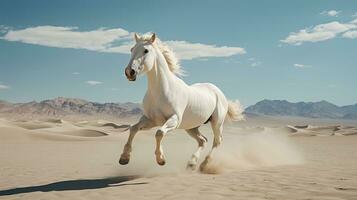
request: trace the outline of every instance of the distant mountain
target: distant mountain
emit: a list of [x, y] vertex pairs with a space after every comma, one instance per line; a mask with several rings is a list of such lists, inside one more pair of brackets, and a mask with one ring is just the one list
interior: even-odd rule
[[[0, 115], [5, 116], [26, 117], [45, 117], [62, 118], [68, 116], [90, 116], [99, 117], [121, 118], [141, 115], [142, 113], [141, 105], [136, 103], [102, 103], [92, 102], [81, 99], [59, 97], [54, 99], [46, 100], [39, 102], [34, 101], [26, 103], [12, 103], [0, 100]], [[344, 106], [337, 106], [327, 101], [311, 102], [304, 102], [292, 103], [285, 100], [263, 100], [245, 109], [245, 114], [248, 116], [257, 116], [261, 115], [276, 116], [293, 116], [315, 118], [350, 119], [357, 119], [357, 104]]]
[[4, 101], [0, 101], [0, 114], [7, 115], [5, 114], [12, 115], [44, 116], [51, 117], [61, 117], [69, 115], [103, 115], [113, 117], [125, 117], [142, 114], [141, 104], [131, 103], [99, 103], [86, 101], [86, 100], [71, 98], [58, 97], [54, 99], [37, 102], [34, 101], [26, 103], [14, 103], [14, 104]]
[[321, 118], [344, 119], [357, 119], [357, 104], [353, 105], [343, 106], [337, 106], [331, 103], [326, 101], [312, 102], [304, 102], [292, 103], [285, 100], [264, 100], [259, 102], [254, 105], [248, 107], [245, 111], [248, 114], [262, 115], [277, 116], [294, 116], [314, 118]]

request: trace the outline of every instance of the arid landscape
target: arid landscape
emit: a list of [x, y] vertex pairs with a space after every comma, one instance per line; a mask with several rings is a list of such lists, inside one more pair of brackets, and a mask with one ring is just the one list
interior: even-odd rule
[[166, 0], [140, 1], [108, 0], [104, 1], [72, 0], [1, 0], [0, 5], [0, 200], [158, 200], [357, 200], [357, 59], [357, 1], [322, 0], [318, 1], [205, 0], [185, 1]]
[[[158, 166], [155, 161], [154, 152], [154, 130], [140, 132], [135, 139], [132, 159], [128, 165], [122, 166], [117, 163], [128, 134], [120, 125], [132, 123], [137, 117], [135, 115], [114, 120], [77, 117], [72, 116], [66, 119], [44, 117], [40, 119], [15, 119], [13, 115], [10, 119], [3, 116], [0, 121], [0, 199], [101, 199], [104, 195], [106, 199], [276, 199], [355, 199], [357, 195], [357, 156], [356, 152], [357, 140], [357, 122], [352, 120], [314, 119], [291, 117], [248, 116], [245, 121], [225, 124], [223, 146], [213, 155], [213, 159], [205, 172], [185, 171], [186, 163], [196, 147], [196, 142], [183, 131], [175, 131], [163, 139], [167, 162], [165, 166]], [[211, 144], [211, 131], [209, 125], [204, 125], [201, 130], [209, 139], [208, 148]]]

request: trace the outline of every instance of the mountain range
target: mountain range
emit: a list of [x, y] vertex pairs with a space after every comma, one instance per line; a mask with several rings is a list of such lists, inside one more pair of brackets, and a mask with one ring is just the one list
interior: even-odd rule
[[357, 119], [357, 104], [344, 106], [338, 106], [326, 101], [312, 102], [299, 102], [295, 103], [289, 102], [285, 100], [269, 100], [265, 99], [245, 109], [245, 113], [250, 114], [260, 115], [277, 116], [293, 116], [313, 118], [319, 118], [342, 119]]
[[[46, 100], [38, 102], [34, 101], [26, 103], [12, 103], [0, 100], [0, 115], [26, 116], [37, 117], [37, 116], [46, 117], [63, 117], [73, 115], [98, 116], [97, 115], [119, 118], [134, 116], [142, 114], [141, 104], [135, 103], [102, 103], [92, 102], [80, 99], [72, 98], [59, 97], [54, 99]], [[314, 118], [347, 119], [357, 119], [357, 104], [344, 106], [338, 106], [326, 101], [312, 102], [300, 102], [294, 103], [283, 100], [269, 100], [265, 99], [245, 109], [245, 113], [249, 116], [256, 115], [279, 116], [292, 116]]]
[[134, 103], [102, 103], [92, 102], [80, 99], [59, 97], [51, 100], [46, 100], [39, 102], [34, 101], [26, 103], [11, 103], [4, 101], [0, 101], [0, 114], [7, 115], [25, 115], [31, 117], [35, 116], [50, 117], [62, 117], [70, 115], [101, 115], [113, 117], [117, 117], [121, 118], [141, 114], [142, 112], [140, 104]]

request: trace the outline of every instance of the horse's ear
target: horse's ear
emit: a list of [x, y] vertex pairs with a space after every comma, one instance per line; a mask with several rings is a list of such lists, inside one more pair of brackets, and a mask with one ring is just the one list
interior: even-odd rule
[[150, 39], [150, 42], [153, 43], [154, 43], [156, 39], [156, 35], [157, 34], [153, 33]]
[[140, 36], [136, 33], [134, 33], [134, 37], [136, 42], [138, 42], [140, 40]]

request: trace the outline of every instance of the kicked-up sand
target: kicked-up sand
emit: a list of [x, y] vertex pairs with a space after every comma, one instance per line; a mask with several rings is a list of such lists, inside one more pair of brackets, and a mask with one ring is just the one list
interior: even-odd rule
[[[157, 166], [154, 155], [155, 130], [139, 132], [134, 140], [130, 163], [124, 167], [117, 163], [129, 132], [122, 132], [127, 126], [120, 126], [120, 122], [115, 123], [108, 121], [70, 121], [54, 119], [44, 120], [19, 121], [0, 119], [0, 199], [167, 199], [327, 199], [357, 199], [357, 128], [357, 122], [312, 121], [301, 119], [295, 120], [261, 119], [225, 125], [223, 145], [213, 154], [213, 159], [204, 172], [185, 170], [187, 162], [197, 147], [196, 142], [183, 131], [178, 130], [168, 134], [163, 140], [163, 147], [167, 162], [165, 166]], [[201, 128], [202, 133], [210, 139], [201, 158], [201, 162], [212, 144], [210, 127], [206, 125]]]

